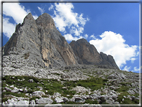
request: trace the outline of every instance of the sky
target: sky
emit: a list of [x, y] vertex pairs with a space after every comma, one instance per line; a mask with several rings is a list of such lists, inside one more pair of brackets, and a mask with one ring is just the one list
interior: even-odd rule
[[89, 43], [95, 46], [98, 51], [98, 52], [102, 52], [107, 54], [108, 55], [112, 55], [120, 69], [123, 70], [135, 72], [139, 73], [140, 68], [139, 65], [139, 53], [140, 55], [139, 48], [140, 50], [139, 41], [139, 3], [20, 3], [16, 2], [18, 3], [3, 3], [3, 32], [3, 44], [1, 45], [5, 45], [6, 43], [12, 35], [14, 33], [16, 24], [21, 23], [22, 23], [24, 18], [28, 13], [32, 13], [33, 16], [35, 20], [42, 14], [45, 13], [49, 13], [54, 20], [56, 27], [65, 38], [69, 44], [72, 40], [77, 40], [81, 38], [85, 38]]

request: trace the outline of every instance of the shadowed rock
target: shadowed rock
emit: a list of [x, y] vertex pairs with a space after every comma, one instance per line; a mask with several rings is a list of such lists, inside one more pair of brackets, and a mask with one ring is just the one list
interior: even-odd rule
[[95, 47], [89, 43], [88, 43], [86, 39], [80, 39], [76, 41], [72, 41], [70, 44], [70, 45], [72, 48], [77, 58], [79, 64], [88, 64], [86, 65], [93, 64], [98, 64], [102, 61], [101, 57]]
[[72, 41], [70, 44], [70, 45], [72, 48], [76, 56], [76, 58], [79, 64], [95, 65], [98, 65], [98, 67], [103, 68], [110, 68], [119, 69], [115, 62], [115, 61], [111, 55], [108, 55], [108, 56], [105, 54], [101, 52], [100, 51], [100, 55], [98, 52], [96, 48], [84, 39], [80, 39], [76, 41]]

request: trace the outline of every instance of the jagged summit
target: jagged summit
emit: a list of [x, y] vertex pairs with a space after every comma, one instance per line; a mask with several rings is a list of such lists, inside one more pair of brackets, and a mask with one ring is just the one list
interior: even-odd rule
[[80, 39], [76, 41], [72, 41], [70, 44], [70, 45], [72, 48], [77, 58], [79, 64], [84, 64], [91, 65], [89, 64], [94, 65], [98, 65], [99, 67], [108, 68], [112, 68], [119, 69], [115, 62], [115, 61], [111, 55], [108, 55], [108, 56], [102, 52], [100, 52], [100, 55], [98, 52], [96, 48], [88, 42], [87, 41], [87, 40], [83, 38], [84, 39]]
[[70, 43], [70, 45], [72, 48], [74, 52], [77, 57], [78, 63], [81, 64], [88, 64], [86, 65], [91, 64], [99, 64], [101, 60], [101, 58], [95, 47], [91, 45], [87, 42], [88, 41], [84, 39], [80, 39], [76, 41]]
[[46, 13], [43, 14], [36, 19], [36, 24], [41, 27], [44, 27], [44, 29], [49, 28], [55, 28], [55, 24], [54, 21], [50, 15]]
[[[59, 67], [69, 65], [76, 65], [77, 63], [75, 56], [72, 49], [65, 39], [56, 28], [54, 25], [54, 21], [53, 20], [49, 14], [45, 13], [40, 16], [35, 20], [34, 19], [31, 13], [29, 13], [24, 19], [23, 23], [16, 26], [16, 31], [15, 31], [10, 39], [4, 47], [4, 56], [8, 56], [6, 57], [12, 56], [12, 59], [10, 60], [15, 61], [15, 60], [19, 61], [15, 63], [10, 63], [13, 65], [17, 65], [24, 60], [25, 61], [27, 66], [42, 67], [49, 67], [47, 68], [55, 67]], [[4, 62], [7, 63], [9, 62]]]
[[[8, 57], [12, 57], [10, 61], [12, 61], [11, 65], [17, 65], [24, 60], [27, 66], [41, 67], [45, 67], [50, 68], [55, 67], [69, 66], [81, 64], [92, 65], [106, 66], [106, 68], [118, 68], [112, 56], [107, 56], [102, 53], [99, 54], [96, 48], [88, 42], [87, 41], [87, 40], [83, 38], [76, 41], [72, 41], [69, 45], [65, 39], [57, 29], [56, 29], [54, 21], [50, 15], [46, 13], [45, 13], [41, 15], [35, 20], [30, 12], [24, 19], [23, 23], [16, 26], [16, 29], [9, 41], [8, 41], [4, 47], [4, 56]], [[14, 62], [13, 64], [13, 61], [17, 61], [16, 63]], [[8, 60], [7, 62], [4, 63], [8, 63]]]

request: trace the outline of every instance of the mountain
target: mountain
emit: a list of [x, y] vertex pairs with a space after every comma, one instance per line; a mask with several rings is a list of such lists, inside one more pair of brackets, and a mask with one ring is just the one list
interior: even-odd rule
[[138, 73], [129, 72], [120, 70], [117, 66], [112, 56], [101, 52], [99, 53], [95, 47], [89, 43], [84, 39], [80, 39], [76, 41], [72, 41], [69, 45], [65, 39], [56, 28], [53, 20], [49, 14], [45, 13], [39, 16], [35, 21], [31, 13], [29, 13], [25, 18], [22, 24], [18, 24], [15, 31], [7, 43], [2, 49], [4, 49], [0, 52], [0, 56], [2, 53], [2, 63], [0, 60], [0, 69], [2, 64], [2, 101], [2, 106], [12, 106], [16, 107], [25, 106], [41, 106], [47, 107], [51, 105], [48, 104], [54, 104], [52, 106], [69, 106], [66, 104], [74, 104], [71, 106], [76, 106], [76, 104], [81, 104], [81, 106], [92, 106], [91, 103], [94, 106], [101, 107], [101, 104], [110, 104], [107, 106], [120, 106], [120, 104], [133, 104], [138, 105], [141, 97], [139, 93], [140, 91], [139, 86], [140, 78]]
[[16, 62], [16, 65], [20, 63], [18, 62], [24, 59], [24, 60], [27, 64], [27, 66], [42, 67], [48, 67], [48, 68], [65, 66], [68, 65], [74, 65], [78, 64], [76, 60], [75, 56], [72, 49], [65, 39], [56, 28], [53, 20], [49, 14], [45, 13], [40, 16], [35, 20], [34, 19], [31, 13], [29, 13], [25, 18], [22, 24], [18, 24], [15, 31], [10, 39], [4, 47], [4, 56], [13, 55], [13, 58], [11, 59], [12, 63], [14, 59], [14, 66]]
[[67, 66], [72, 66], [80, 64], [91, 65], [98, 65], [98, 67], [105, 68], [110, 68], [119, 69], [114, 60], [112, 56], [108, 55], [108, 56], [102, 52], [99, 54], [96, 48], [85, 40], [86, 39], [80, 39], [76, 41], [72, 41], [69, 45], [65, 39], [57, 29], [56, 29], [54, 21], [49, 14], [45, 13], [40, 16], [35, 20], [34, 19], [31, 13], [29, 13], [24, 19], [23, 23], [16, 26], [16, 29], [9, 41], [6, 44], [3, 49], [4, 51], [4, 56], [6, 57], [10, 57], [11, 56], [10, 60], [5, 61], [5, 57], [4, 59], [4, 65], [6, 66], [10, 64], [12, 66], [25, 66], [25, 63], [27, 66], [40, 67], [55, 68]]
[[94, 65], [98, 65], [98, 67], [105, 68], [110, 68], [119, 69], [115, 62], [115, 61], [111, 55], [108, 55], [108, 56], [102, 52], [100, 52], [100, 55], [98, 52], [96, 48], [88, 42], [87, 41], [86, 39], [80, 39], [76, 41], [72, 41], [70, 44], [70, 45], [72, 48], [77, 58], [78, 63], [81, 64]]

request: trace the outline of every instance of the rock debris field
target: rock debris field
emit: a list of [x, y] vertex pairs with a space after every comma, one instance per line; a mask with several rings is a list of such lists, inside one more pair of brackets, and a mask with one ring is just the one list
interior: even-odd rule
[[139, 104], [139, 74], [138, 74], [131, 72], [123, 71], [115, 69], [110, 69], [98, 68], [94, 66], [76, 66], [54, 69], [41, 68], [41, 69], [33, 67], [24, 67], [18, 68], [10, 67], [6, 66], [8, 67], [3, 67], [3, 75], [2, 79], [3, 83], [2, 94], [2, 104], [5, 106], [13, 105], [14, 106], [22, 105], [29, 106], [35, 106], [37, 105], [48, 106], [51, 104], [52, 106], [57, 105], [59, 106], [77, 104], [83, 104], [84, 106], [88, 104], [95, 104], [96, 107], [100, 107], [104, 104], [116, 105], [119, 106], [122, 104]]

